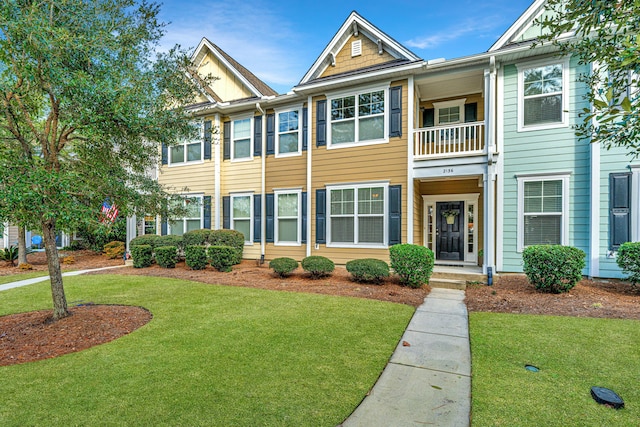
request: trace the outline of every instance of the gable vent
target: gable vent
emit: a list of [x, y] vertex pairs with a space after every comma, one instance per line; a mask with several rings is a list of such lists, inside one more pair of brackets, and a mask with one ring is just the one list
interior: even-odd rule
[[359, 56], [362, 54], [362, 44], [361, 40], [357, 40], [352, 42], [351, 47], [351, 55], [352, 57]]

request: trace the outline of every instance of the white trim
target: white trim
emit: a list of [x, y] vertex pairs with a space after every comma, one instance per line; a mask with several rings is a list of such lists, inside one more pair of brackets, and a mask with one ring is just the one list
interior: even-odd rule
[[[303, 109], [302, 103], [297, 105], [283, 108], [275, 109], [275, 157], [278, 158], [301, 156], [302, 153], [303, 123], [302, 119]], [[279, 129], [280, 121], [280, 114], [285, 113], [292, 112], [296, 110], [298, 114], [297, 145], [297, 151], [285, 153], [280, 153], [280, 133]], [[283, 133], [295, 133], [293, 132], [282, 132]]]
[[[199, 221], [200, 219], [200, 229], [204, 228], [203, 227], [204, 221], [204, 192], [199, 192], [197, 193], [188, 193], [180, 194], [180, 196], [183, 200], [183, 206], [185, 206], [185, 200], [188, 199], [194, 198], [199, 200], [200, 210]], [[193, 220], [197, 219], [195, 217], [184, 216], [173, 221], [167, 221], [167, 235], [173, 235], [171, 223], [174, 222], [182, 221], [183, 230], [183, 234], [187, 232], [186, 221]]]
[[[523, 132], [569, 127], [569, 98], [571, 93], [570, 86], [570, 66], [568, 57], [562, 58], [553, 57], [541, 60], [530, 61], [516, 64], [518, 74], [517, 77], [518, 81], [517, 100], [518, 104], [517, 111], [517, 132]], [[544, 67], [551, 65], [562, 65], [562, 92], [561, 121], [557, 122], [525, 126], [524, 121], [524, 71], [536, 68]], [[549, 96], [552, 94], [544, 94], [541, 96]]]
[[632, 174], [631, 201], [631, 207], [630, 211], [631, 219], [631, 239], [634, 243], [640, 241], [640, 164], [630, 165]]
[[[249, 206], [250, 210], [249, 221], [249, 233], [250, 235], [248, 240], [245, 240], [245, 246], [252, 246], [254, 239], [254, 229], [253, 231], [254, 223], [254, 199], [253, 201], [254, 192], [244, 192], [240, 193], [230, 193], [229, 198], [229, 211], [230, 228], [235, 230], [234, 225], [235, 221], [234, 214], [234, 199], [241, 197], [249, 197]], [[245, 220], [245, 218], [241, 218], [241, 220]]]
[[[497, 178], [496, 201], [496, 236], [499, 236], [496, 240], [496, 271], [503, 271], [504, 267], [504, 162], [502, 156], [497, 156], [496, 167]], [[504, 72], [501, 66], [497, 71], [496, 94], [496, 151], [499, 153], [503, 152], [504, 136]]]
[[414, 78], [411, 74], [408, 79], [407, 110], [407, 133], [408, 137], [407, 152], [407, 186], [406, 207], [407, 229], [406, 242], [410, 244], [414, 243], [414, 202], [414, 179], [413, 158], [414, 142], [413, 137], [415, 106]]
[[[242, 162], [249, 161], [253, 160], [254, 152], [253, 148], [254, 130], [254, 115], [243, 115], [230, 118], [230, 162]], [[245, 120], [249, 120], [250, 127], [249, 132], [249, 151], [250, 153], [248, 157], [235, 158], [235, 137], [234, 139], [235, 123], [237, 121], [243, 121]]]
[[313, 101], [312, 96], [309, 94], [307, 101], [307, 149], [306, 153], [307, 157], [306, 180], [307, 204], [307, 221], [306, 252], [306, 256], [311, 256], [311, 249], [313, 245], [312, 238], [311, 225], [312, 199], [313, 195], [311, 190], [312, 186], [312, 153], [315, 145], [312, 140], [312, 131], [313, 127], [311, 124]]
[[522, 175], [516, 176], [518, 189], [517, 194], [517, 252], [521, 252], [524, 248], [524, 182], [553, 181], [562, 180], [562, 208], [560, 213], [561, 217], [560, 244], [565, 245], [569, 245], [570, 195], [570, 173], [557, 173], [555, 174], [540, 174]]
[[[302, 200], [301, 195], [303, 190], [299, 189], [290, 189], [274, 190], [274, 246], [301, 246], [302, 210], [301, 202]], [[278, 196], [283, 195], [289, 195], [294, 193], [297, 197], [297, 237], [297, 241], [284, 241], [280, 242], [278, 238], [279, 234], [279, 225], [278, 204]], [[284, 218], [288, 220], [293, 218]]]
[[[220, 132], [216, 132], [212, 137], [212, 143], [214, 147], [214, 154], [215, 158], [214, 163], [214, 196], [215, 200], [214, 227], [217, 230], [221, 228], [221, 172], [220, 149]], [[215, 129], [220, 129], [220, 114], [216, 113], [214, 117]]]
[[465, 111], [464, 106], [467, 98], [460, 98], [453, 100], [438, 102], [433, 102], [434, 112], [434, 125], [436, 126], [440, 125], [439, 110], [441, 109], [455, 107], [457, 106], [459, 109], [459, 120], [454, 122], [446, 122], [445, 125], [463, 123], [465, 122], [465, 117], [464, 115]]
[[[590, 220], [589, 253], [589, 277], [599, 277], [600, 273], [600, 239], [601, 215], [600, 211], [601, 207], [601, 196], [600, 192], [601, 180], [601, 162], [600, 143], [590, 142], [590, 149], [591, 159], [590, 166], [590, 177], [591, 181], [590, 186], [591, 199], [590, 214], [591, 222]], [[596, 71], [599, 67], [598, 63], [592, 63], [590, 72]], [[595, 116], [592, 120], [594, 125], [598, 125]], [[593, 105], [591, 109], [593, 112]]]
[[537, 0], [526, 9], [526, 10], [507, 30], [489, 49], [488, 52], [493, 52], [505, 46], [516, 34], [520, 32], [527, 22], [533, 20], [535, 15], [539, 12], [539, 10], [547, 0]]

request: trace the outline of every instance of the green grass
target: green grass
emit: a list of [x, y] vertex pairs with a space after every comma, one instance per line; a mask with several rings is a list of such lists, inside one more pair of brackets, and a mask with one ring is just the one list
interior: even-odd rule
[[[638, 383], [640, 368], [640, 322], [631, 320], [580, 318], [483, 313], [471, 313], [470, 328], [472, 355], [472, 419], [474, 427], [495, 426], [638, 426], [640, 394]], [[592, 386], [608, 387], [618, 393], [625, 401], [625, 409], [615, 410], [596, 403], [589, 394]], [[534, 374], [524, 369], [525, 363], [540, 367], [540, 372]]]
[[38, 271], [23, 273], [5, 276], [0, 276], [0, 285], [13, 282], [20, 281], [28, 279], [37, 277], [48, 276], [48, 272]]
[[[377, 379], [400, 338], [414, 311], [413, 307], [369, 300], [208, 285], [186, 281], [149, 277], [101, 276], [66, 277], [65, 287], [69, 301], [138, 305], [149, 309], [154, 317], [151, 322], [134, 332], [115, 341], [80, 352], [28, 364], [0, 367], [0, 397], [0, 425], [100, 425], [243, 426], [335, 426], [351, 413]], [[50, 290], [46, 283], [1, 292], [0, 315], [51, 307]]]

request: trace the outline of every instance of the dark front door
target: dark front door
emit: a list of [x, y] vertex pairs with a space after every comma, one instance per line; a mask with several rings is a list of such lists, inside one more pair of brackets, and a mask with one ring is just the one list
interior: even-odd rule
[[461, 201], [457, 202], [440, 202], [436, 204], [436, 260], [451, 260], [460, 261], [464, 260], [464, 235], [463, 231], [464, 215], [464, 202]]

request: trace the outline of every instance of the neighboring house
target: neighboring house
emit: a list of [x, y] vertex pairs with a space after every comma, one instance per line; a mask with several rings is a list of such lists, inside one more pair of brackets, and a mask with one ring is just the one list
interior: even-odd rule
[[623, 150], [606, 150], [576, 138], [571, 128], [585, 104], [582, 95], [587, 89], [576, 77], [590, 70], [572, 58], [558, 58], [552, 45], [531, 49], [531, 40], [541, 33], [532, 21], [544, 11], [544, 1], [536, 1], [486, 53], [450, 60], [423, 60], [353, 11], [297, 85], [287, 94], [279, 95], [209, 40], [203, 38], [193, 57], [201, 72], [219, 77], [190, 108], [202, 137], [178, 146], [163, 148], [158, 181], [175, 188], [189, 187], [183, 198], [190, 208], [187, 216], [174, 222], [158, 221], [146, 228], [164, 234], [179, 234], [199, 228], [232, 228], [245, 233], [245, 259], [323, 255], [342, 265], [350, 259], [370, 257], [388, 260], [388, 247], [397, 243], [414, 243], [432, 248], [439, 264], [473, 266], [482, 261], [484, 271], [522, 272], [521, 249], [532, 244], [555, 243], [579, 247], [588, 254], [585, 275], [605, 277], [621, 277], [613, 256], [619, 243], [640, 239], [640, 163], [630, 165]]

